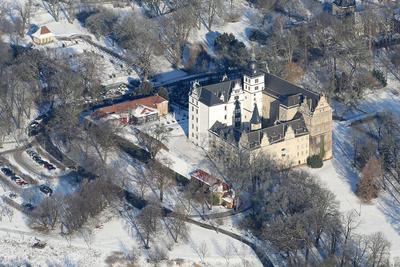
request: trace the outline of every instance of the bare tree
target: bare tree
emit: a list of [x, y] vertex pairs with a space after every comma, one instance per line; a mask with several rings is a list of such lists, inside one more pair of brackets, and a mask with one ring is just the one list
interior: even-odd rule
[[390, 247], [390, 243], [384, 236], [381, 232], [380, 232], [372, 234], [368, 238], [369, 243], [368, 250], [368, 262], [369, 266], [375, 267], [382, 266], [387, 266], [389, 265]]
[[361, 222], [357, 219], [357, 215], [355, 211], [350, 211], [344, 216], [343, 221], [343, 226], [342, 232], [343, 236], [342, 247], [342, 254], [340, 258], [340, 262], [339, 266], [341, 267], [345, 266], [346, 262], [346, 259], [350, 258], [351, 252], [351, 239], [354, 232], [358, 227], [360, 223]]
[[50, 14], [55, 20], [55, 21], [59, 21], [61, 8], [61, 0], [42, 0], [43, 5], [44, 7]]
[[82, 53], [76, 58], [76, 62], [72, 63], [80, 74], [85, 89], [83, 93], [96, 99], [99, 95], [101, 86], [101, 79], [104, 77], [105, 73], [104, 71], [105, 67], [102, 59], [99, 55], [91, 53]]
[[117, 142], [116, 141], [116, 136], [120, 129], [119, 125], [114, 124], [108, 120], [103, 122], [95, 124], [89, 123], [86, 130], [88, 137], [89, 144], [94, 148], [102, 162], [106, 165], [108, 155], [116, 146]]
[[204, 264], [205, 266], [206, 262], [206, 260], [205, 262], [207, 256], [209, 252], [207, 244], [203, 241], [196, 249], [198, 255], [203, 265]]
[[181, 61], [183, 47], [187, 41], [191, 31], [195, 26], [196, 21], [193, 18], [190, 6], [180, 8], [173, 13], [173, 15], [168, 17], [161, 21], [162, 41], [164, 45], [167, 49], [167, 58], [170, 58], [173, 65], [178, 67], [180, 65]]
[[159, 0], [143, 0], [142, 2], [148, 7], [150, 11], [154, 13], [156, 15], [160, 15], [164, 14], [168, 7], [168, 4], [165, 2], [167, 1]]
[[27, 29], [30, 24], [30, 20], [32, 15], [32, 13], [34, 10], [33, 2], [32, 0], [28, 0], [23, 3], [19, 2], [15, 4], [14, 9], [17, 12], [20, 19], [20, 23], [19, 32], [20, 37], [24, 36]]
[[189, 232], [186, 224], [185, 221], [187, 217], [187, 212], [186, 210], [183, 206], [179, 205], [174, 208], [174, 214], [171, 216], [167, 217], [167, 221], [171, 231], [171, 235], [172, 235], [175, 242], [177, 243], [179, 238], [185, 241], [188, 239]]
[[60, 196], [53, 195], [53, 196], [44, 199], [34, 210], [31, 215], [30, 219], [31, 227], [38, 228], [46, 231], [55, 229], [56, 224], [60, 221], [59, 200]]
[[71, 23], [73, 23], [73, 21], [75, 18], [75, 10], [79, 7], [80, 3], [80, 0], [61, 0], [63, 4], [63, 8], [66, 13], [68, 22]]
[[118, 42], [126, 51], [129, 56], [129, 59], [131, 63], [137, 70], [143, 81], [146, 81], [153, 71], [154, 63], [154, 57], [160, 49], [158, 28], [152, 20], [143, 18], [138, 18], [133, 15], [131, 16], [127, 16], [115, 27], [116, 37]]
[[137, 135], [140, 145], [143, 147], [150, 153], [150, 157], [154, 160], [161, 149], [166, 148], [164, 143], [168, 142], [170, 137], [170, 133], [168, 129], [164, 124], [160, 123], [156, 123], [156, 124], [148, 126], [142, 129], [142, 131]]
[[152, 184], [155, 185], [159, 192], [159, 196], [160, 202], [163, 202], [164, 198], [164, 193], [169, 187], [173, 185], [173, 177], [171, 177], [171, 172], [168, 168], [168, 167], [156, 161], [151, 161], [148, 165], [149, 173], [148, 171], [149, 176], [148, 180], [151, 180]]
[[202, 2], [202, 8], [204, 16], [207, 29], [210, 31], [212, 30], [212, 25], [213, 27], [215, 23], [217, 18], [222, 15], [223, 11], [223, 1], [221, 0], [205, 0], [203, 1]]
[[160, 224], [160, 220], [162, 215], [162, 211], [160, 206], [156, 203], [154, 202], [150, 202], [144, 207], [139, 215], [138, 214], [137, 220], [142, 236], [143, 234], [145, 244], [144, 244], [146, 249], [148, 249], [150, 240], [154, 237], [159, 233], [161, 225]]

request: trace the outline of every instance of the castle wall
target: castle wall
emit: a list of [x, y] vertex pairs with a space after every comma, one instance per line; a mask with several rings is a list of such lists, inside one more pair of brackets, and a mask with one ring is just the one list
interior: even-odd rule
[[294, 135], [290, 137], [286, 136], [285, 140], [280, 142], [267, 145], [262, 145], [259, 150], [263, 153], [270, 155], [272, 159], [283, 165], [288, 166], [294, 166], [306, 164], [309, 153], [309, 134], [301, 136], [295, 137]]
[[324, 154], [323, 160], [331, 159], [333, 155], [332, 150], [332, 110], [324, 97], [321, 97], [320, 101], [318, 105], [312, 113], [308, 113], [303, 110], [304, 119], [310, 135], [310, 155], [320, 154]]
[[263, 118], [267, 119], [271, 119], [273, 121], [277, 120], [279, 115], [279, 108], [280, 104], [278, 100], [275, 98], [265, 93], [263, 93], [262, 98], [263, 96], [263, 100], [262, 113], [261, 112]]

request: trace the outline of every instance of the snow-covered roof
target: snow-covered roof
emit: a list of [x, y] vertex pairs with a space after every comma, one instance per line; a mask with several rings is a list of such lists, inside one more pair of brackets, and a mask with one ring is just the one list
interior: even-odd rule
[[49, 27], [43, 26], [41, 27], [37, 30], [37, 31], [32, 34], [33, 37], [40, 38], [50, 37], [54, 35], [53, 34], [48, 28]]
[[157, 114], [158, 114], [158, 110], [154, 108], [148, 107], [143, 105], [139, 105], [133, 112], [133, 116], [137, 118], [144, 117], [146, 117], [150, 115]]

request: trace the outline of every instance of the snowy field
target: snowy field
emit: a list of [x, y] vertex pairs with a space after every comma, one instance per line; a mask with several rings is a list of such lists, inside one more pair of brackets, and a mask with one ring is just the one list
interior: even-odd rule
[[[120, 252], [124, 255], [134, 248], [139, 259], [139, 265], [144, 267], [153, 265], [146, 262], [145, 258], [149, 251], [145, 250], [138, 238], [136, 232], [129, 223], [120, 217], [118, 218], [107, 211], [100, 215], [101, 219], [92, 221], [90, 228], [94, 230], [90, 233], [78, 233], [70, 239], [63, 238], [55, 230], [53, 233], [41, 234], [33, 231], [26, 226], [25, 218], [17, 211], [11, 221], [5, 219], [0, 222], [0, 263], [12, 266], [29, 263], [33, 266], [108, 266], [106, 262], [111, 255]], [[169, 260], [159, 266], [179, 266], [174, 264], [179, 261], [183, 267], [189, 267], [196, 263], [201, 264], [204, 252], [206, 266], [226, 266], [227, 262], [232, 266], [255, 266], [262, 266], [254, 252], [247, 246], [236, 240], [222, 234], [189, 224], [190, 234], [188, 241], [175, 244], [165, 229], [151, 244], [151, 248], [158, 246], [168, 248]], [[47, 243], [46, 247], [42, 249], [32, 247], [34, 237]]]
[[[359, 217], [360, 225], [357, 231], [363, 234], [370, 234], [376, 232], [383, 232], [385, 236], [391, 243], [391, 254], [392, 258], [400, 257], [400, 210], [399, 205], [388, 193], [382, 193], [379, 198], [371, 204], [363, 204], [354, 193], [359, 179], [357, 171], [352, 166], [353, 151], [351, 141], [351, 129], [348, 125], [348, 122], [334, 122], [333, 135], [333, 146], [334, 158], [324, 163], [324, 165], [321, 169], [309, 170], [313, 173], [316, 174], [320, 181], [324, 185], [335, 194], [340, 204], [340, 210], [344, 213], [354, 211]], [[399, 92], [399, 83], [390, 80], [388, 87], [376, 93], [370, 94], [360, 104], [359, 108], [365, 112], [370, 113], [380, 112], [384, 111], [391, 112], [399, 118], [400, 114], [400, 96], [395, 92]], [[345, 113], [346, 119], [351, 120], [351, 118], [364, 114], [359, 112]]]

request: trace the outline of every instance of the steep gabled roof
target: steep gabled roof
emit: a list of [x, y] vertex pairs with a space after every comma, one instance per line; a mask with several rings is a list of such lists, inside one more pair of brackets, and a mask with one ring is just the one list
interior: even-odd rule
[[43, 26], [42, 27], [41, 26], [38, 30], [31, 35], [34, 37], [39, 38], [44, 36], [49, 37], [47, 36], [52, 36], [53, 34], [49, 29], [47, 26]]
[[261, 122], [261, 121], [259, 113], [257, 106], [257, 104], [255, 104], [253, 111], [253, 112], [250, 122], [252, 124], [260, 124]]
[[40, 34], [42, 35], [47, 34], [52, 32], [48, 29], [48, 27], [47, 26], [42, 26], [40, 29]]
[[275, 125], [257, 130], [253, 131], [249, 131], [249, 127], [248, 123], [243, 123], [241, 132], [233, 127], [235, 126], [228, 126], [218, 121], [210, 128], [210, 132], [214, 133], [215, 135], [233, 145], [237, 145], [242, 135], [246, 135], [250, 148], [255, 148], [260, 146], [263, 138], [265, 135], [267, 137], [270, 144], [281, 142], [285, 140], [285, 135], [290, 126], [292, 128], [296, 137], [302, 136], [308, 134], [309, 132], [305, 124], [303, 116], [301, 113], [297, 113], [293, 120], [287, 122], [279, 123]]
[[305, 89], [280, 78], [272, 74], [268, 73], [265, 76], [265, 88], [264, 93], [268, 94], [278, 99], [281, 104], [287, 107], [289, 107], [300, 104], [305, 97], [312, 100], [312, 108], [315, 108], [319, 102], [320, 96], [318, 93]]
[[220, 104], [228, 102], [233, 88], [237, 82], [240, 82], [240, 80], [230, 80], [228, 81], [224, 81], [220, 83], [205, 86], [201, 87], [200, 92], [199, 101], [208, 106], [211, 106]]

